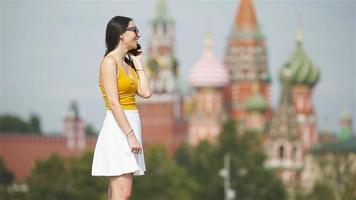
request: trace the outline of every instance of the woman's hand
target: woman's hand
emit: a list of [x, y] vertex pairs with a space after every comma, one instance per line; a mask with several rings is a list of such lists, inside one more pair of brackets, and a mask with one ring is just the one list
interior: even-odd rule
[[137, 154], [142, 153], [142, 148], [137, 139], [134, 133], [130, 134], [127, 136], [128, 142], [132, 152]]
[[131, 54], [131, 58], [133, 62], [136, 69], [137, 70], [141, 70], [143, 69], [142, 65], [143, 67], [142, 62], [142, 56], [143, 54], [141, 49], [137, 51], [140, 53], [136, 56], [132, 55]]

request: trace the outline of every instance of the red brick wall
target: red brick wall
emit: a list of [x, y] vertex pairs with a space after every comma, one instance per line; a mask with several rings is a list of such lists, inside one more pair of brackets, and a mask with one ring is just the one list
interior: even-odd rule
[[[13, 134], [9, 135], [0, 135], [0, 156], [4, 161], [7, 168], [15, 174], [15, 180], [22, 180], [26, 177], [30, 175], [36, 161], [48, 158], [52, 153], [57, 153], [63, 158], [69, 157], [71, 156], [78, 155], [84, 150], [72, 150], [67, 147], [66, 141], [65, 137], [59, 136], [48, 136], [34, 135]], [[88, 140], [87, 149], [93, 149], [96, 139], [92, 138]]]
[[185, 137], [186, 133], [186, 122], [182, 118], [176, 119], [174, 115], [174, 102], [158, 102], [156, 103], [150, 103], [140, 104], [138, 107], [140, 113], [142, 129], [143, 140], [144, 146], [148, 146], [154, 144], [162, 144], [167, 147], [167, 149], [171, 154], [178, 147], [181, 142]]

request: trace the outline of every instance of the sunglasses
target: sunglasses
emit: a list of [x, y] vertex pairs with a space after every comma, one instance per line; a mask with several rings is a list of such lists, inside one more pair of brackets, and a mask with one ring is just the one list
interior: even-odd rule
[[132, 31], [137, 35], [139, 32], [138, 28], [135, 26], [136, 27], [132, 27], [125, 29], [128, 31]]

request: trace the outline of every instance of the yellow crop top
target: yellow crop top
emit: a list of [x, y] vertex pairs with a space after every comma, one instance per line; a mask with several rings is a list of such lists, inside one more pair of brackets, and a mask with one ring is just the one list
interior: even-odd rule
[[[130, 72], [133, 77], [133, 79], [131, 79], [122, 67], [122, 66], [114, 57], [109, 54], [108, 56], [112, 57], [115, 60], [117, 68], [119, 72], [119, 76], [117, 78], [117, 85], [119, 97], [119, 102], [123, 110], [133, 110], [137, 109], [136, 105], [135, 96], [137, 90], [138, 84], [138, 79], [137, 75], [135, 71], [131, 66], [130, 68]], [[104, 85], [100, 82], [100, 77], [99, 80], [99, 85], [104, 101], [106, 110], [111, 110], [108, 98], [106, 94], [104, 89]]]

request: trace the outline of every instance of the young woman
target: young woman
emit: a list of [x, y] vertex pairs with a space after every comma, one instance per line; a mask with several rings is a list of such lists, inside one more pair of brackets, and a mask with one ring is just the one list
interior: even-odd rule
[[120, 16], [116, 16], [108, 22], [106, 30], [106, 42], [107, 50], [100, 66], [99, 80], [99, 84], [105, 104], [106, 112], [106, 116], [96, 144], [94, 153], [91, 176], [109, 176], [109, 183], [108, 194], [109, 200], [126, 200], [130, 198], [131, 194], [133, 175], [137, 176], [144, 175], [145, 169], [146, 171], [143, 151], [140, 119], [135, 100], [135, 93], [144, 98], [149, 98], [151, 95], [149, 84], [142, 65], [142, 53], [139, 47], [138, 40], [140, 36], [137, 28], [134, 22], [131, 18]]

